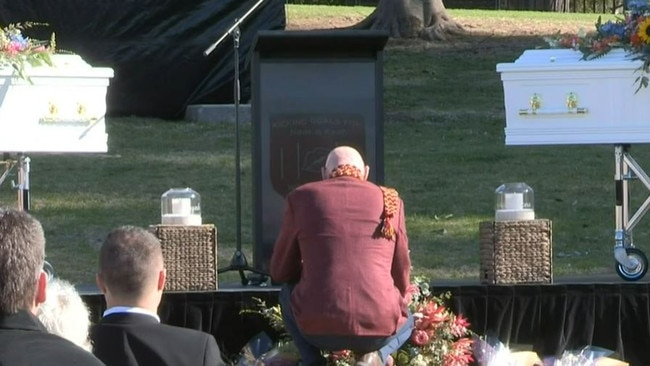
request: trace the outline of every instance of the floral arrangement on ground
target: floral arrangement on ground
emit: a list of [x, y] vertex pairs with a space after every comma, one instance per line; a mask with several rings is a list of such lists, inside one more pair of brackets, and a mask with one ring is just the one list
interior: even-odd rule
[[23, 34], [24, 30], [38, 26], [44, 26], [47, 24], [32, 22], [10, 24], [6, 26], [0, 26], [0, 67], [7, 66], [12, 67], [21, 79], [29, 80], [26, 70], [27, 65], [34, 67], [46, 65], [52, 65], [51, 55], [55, 52], [56, 45], [54, 32], [49, 41], [38, 40], [27, 37]]
[[[473, 360], [472, 352], [473, 333], [470, 329], [470, 322], [460, 314], [456, 314], [446, 305], [451, 298], [451, 293], [444, 293], [438, 296], [432, 294], [429, 287], [429, 281], [423, 277], [414, 277], [408, 292], [409, 300], [409, 308], [414, 317], [415, 327], [410, 338], [397, 352], [392, 355], [395, 366], [468, 366]], [[270, 326], [280, 334], [280, 339], [279, 349], [284, 349], [284, 355], [287, 349], [291, 349], [291, 341], [283, 323], [280, 305], [268, 306], [263, 300], [257, 299], [256, 309], [242, 310], [242, 313], [249, 313], [261, 315], [268, 321]], [[325, 354], [329, 364], [337, 366], [350, 366], [355, 365], [355, 355], [349, 349]]]
[[649, 80], [647, 75], [650, 71], [650, 6], [646, 0], [630, 0], [627, 4], [627, 9], [623, 17], [617, 17], [616, 20], [603, 23], [601, 17], [598, 17], [595, 27], [595, 31], [589, 32], [581, 31], [577, 34], [559, 34], [545, 39], [551, 48], [571, 48], [581, 52], [583, 60], [590, 60], [602, 57], [614, 49], [624, 49], [631, 60], [639, 60], [643, 62], [639, 71], [644, 71], [634, 82], [638, 84], [637, 91], [648, 86]]

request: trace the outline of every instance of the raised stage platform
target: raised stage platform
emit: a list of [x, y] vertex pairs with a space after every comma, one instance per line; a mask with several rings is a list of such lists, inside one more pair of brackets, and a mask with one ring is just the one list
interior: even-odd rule
[[[553, 285], [482, 285], [466, 281], [433, 281], [434, 293], [451, 292], [454, 310], [465, 315], [472, 324], [472, 330], [481, 335], [488, 334], [496, 335], [504, 343], [530, 346], [540, 355], [558, 354], [567, 349], [575, 349], [587, 345], [592, 345], [615, 350], [620, 357], [634, 366], [650, 366], [650, 283], [643, 279], [637, 282], [623, 282], [614, 274], [572, 278], [558, 278]], [[202, 330], [213, 334], [227, 356], [234, 357], [250, 338], [261, 331], [273, 332], [261, 317], [247, 314], [240, 316], [240, 309], [254, 307], [253, 297], [261, 298], [269, 304], [277, 304], [278, 287], [244, 287], [232, 286], [208, 293], [165, 293], [160, 309], [161, 320], [166, 323]], [[81, 291], [93, 314], [97, 318], [104, 308], [103, 297], [91, 288], [80, 287]]]

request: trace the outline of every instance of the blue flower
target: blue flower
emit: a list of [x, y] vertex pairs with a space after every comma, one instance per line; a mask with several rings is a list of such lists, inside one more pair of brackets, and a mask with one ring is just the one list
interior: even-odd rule
[[646, 0], [629, 0], [627, 4], [627, 8], [634, 14], [638, 14], [643, 13], [648, 10], [648, 4]]
[[9, 38], [12, 43], [17, 44], [19, 45], [21, 50], [22, 50], [26, 49], [29, 45], [29, 39], [25, 37], [21, 34], [21, 33], [17, 32], [15, 33], [11, 33], [9, 34]]
[[615, 23], [611, 21], [607, 21], [606, 23], [602, 24], [598, 30], [601, 35], [605, 37], [613, 36], [617, 36], [621, 39], [625, 37], [626, 28], [624, 24], [619, 23]]

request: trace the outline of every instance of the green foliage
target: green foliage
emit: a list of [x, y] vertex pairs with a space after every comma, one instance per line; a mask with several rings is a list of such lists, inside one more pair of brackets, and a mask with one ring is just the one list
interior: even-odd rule
[[245, 308], [240, 311], [240, 314], [258, 315], [264, 318], [274, 330], [278, 332], [283, 340], [289, 340], [290, 337], [284, 325], [280, 305], [269, 306], [261, 298], [252, 298], [255, 303], [254, 309]]

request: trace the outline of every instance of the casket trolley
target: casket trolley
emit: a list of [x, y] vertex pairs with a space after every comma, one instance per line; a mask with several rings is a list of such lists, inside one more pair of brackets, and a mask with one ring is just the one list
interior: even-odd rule
[[648, 260], [645, 254], [634, 246], [632, 232], [641, 219], [650, 209], [650, 196], [633, 213], [630, 205], [629, 182], [637, 179], [650, 191], [650, 178], [630, 154], [631, 143], [650, 143], [650, 90], [638, 87], [637, 78], [641, 76], [642, 61], [631, 60], [624, 50], [614, 50], [600, 59], [582, 61], [582, 53], [569, 49], [543, 49], [537, 50], [526, 50], [514, 63], [499, 63], [496, 68], [503, 83], [506, 120], [505, 145], [609, 144], [614, 145], [616, 202], [615, 209], [614, 256], [616, 260], [615, 270], [622, 279], [633, 281], [643, 278], [648, 269]]

